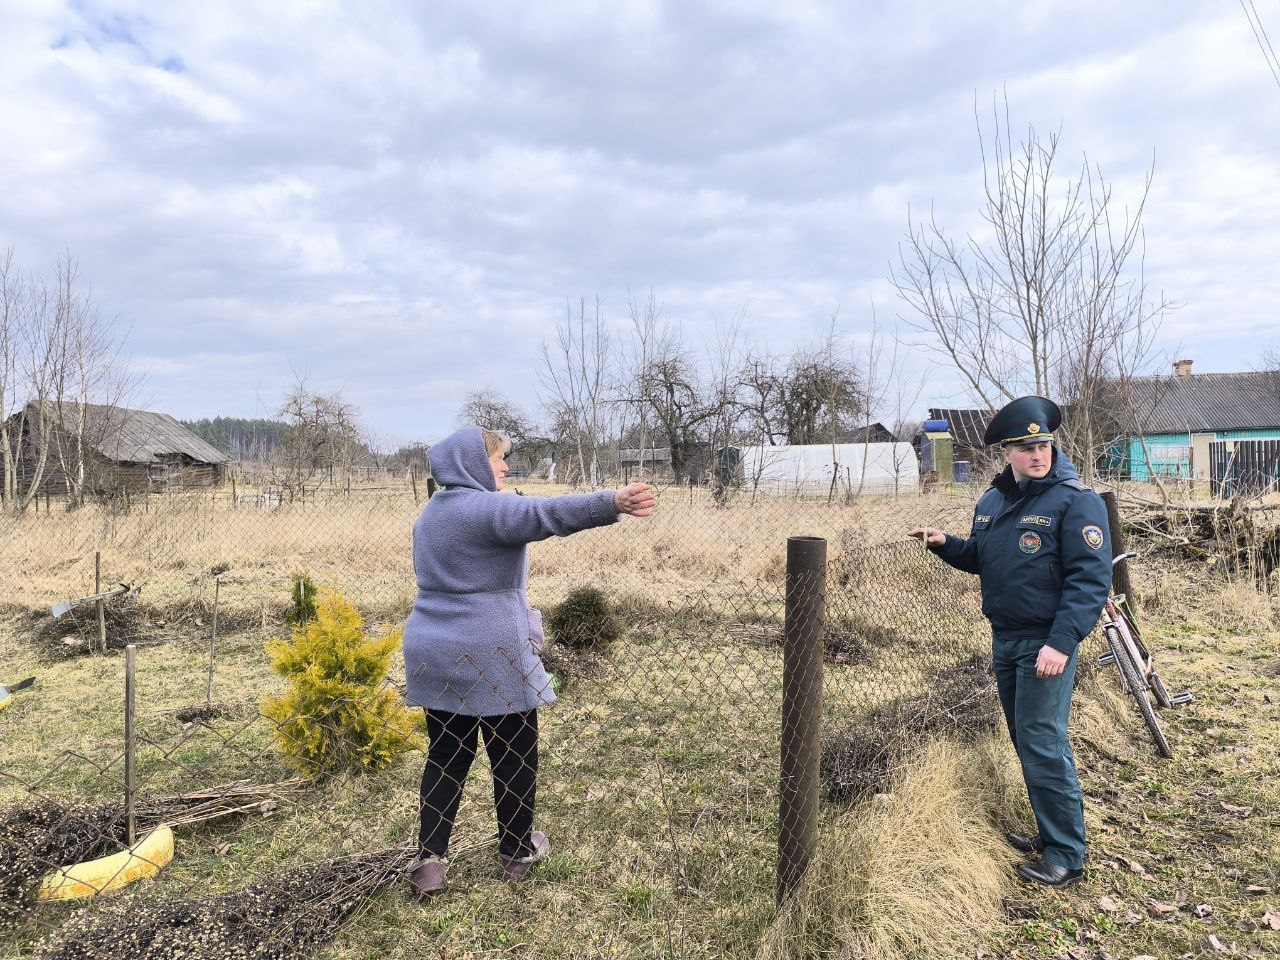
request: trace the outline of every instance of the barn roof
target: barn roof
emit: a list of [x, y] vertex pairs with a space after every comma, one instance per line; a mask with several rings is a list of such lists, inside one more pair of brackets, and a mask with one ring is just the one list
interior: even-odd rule
[[929, 420], [948, 420], [950, 432], [954, 440], [964, 445], [975, 448], [984, 446], [983, 437], [987, 426], [994, 414], [990, 411], [975, 409], [955, 409], [929, 408]]
[[642, 455], [645, 461], [657, 463], [667, 463], [671, 460], [669, 447], [650, 447], [642, 449], [638, 448], [619, 448], [619, 462], [640, 462]]
[[1133, 407], [1142, 431], [1149, 434], [1162, 433], [1202, 432], [1280, 427], [1280, 375], [1267, 371], [1232, 372], [1133, 378], [1132, 384]]
[[[167, 414], [92, 404], [85, 405], [86, 422], [84, 434], [86, 442], [98, 453], [116, 462], [151, 463], [165, 455], [182, 454], [198, 462], [213, 464], [227, 463], [231, 458], [204, 441]], [[63, 407], [63, 421], [74, 418], [79, 406]]]

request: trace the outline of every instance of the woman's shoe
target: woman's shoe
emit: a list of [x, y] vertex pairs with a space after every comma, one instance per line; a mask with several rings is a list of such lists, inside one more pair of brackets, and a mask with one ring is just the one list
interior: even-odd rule
[[420, 899], [424, 899], [446, 891], [447, 885], [447, 858], [431, 856], [419, 860], [418, 864], [412, 871], [410, 881], [416, 896]]
[[549, 853], [549, 839], [543, 832], [533, 831], [530, 836], [532, 852], [526, 856], [515, 858], [499, 857], [502, 867], [502, 879], [506, 881], [522, 881], [536, 864], [545, 859]]

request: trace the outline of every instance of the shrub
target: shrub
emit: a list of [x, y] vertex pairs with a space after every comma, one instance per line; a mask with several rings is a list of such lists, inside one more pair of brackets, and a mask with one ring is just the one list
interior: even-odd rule
[[292, 574], [291, 602], [286, 614], [286, 622], [292, 627], [304, 627], [316, 618], [317, 612], [316, 601], [318, 593], [316, 585], [305, 569]]
[[304, 627], [316, 618], [316, 607], [317, 587], [306, 570], [293, 573], [292, 578], [291, 605], [286, 614], [286, 622], [292, 627]]
[[597, 587], [579, 587], [570, 592], [564, 600], [551, 611], [545, 625], [551, 639], [567, 648], [581, 650], [607, 647], [620, 636], [621, 628], [608, 600]]
[[277, 737], [288, 758], [309, 774], [383, 769], [406, 751], [421, 748], [417, 718], [402, 706], [397, 692], [383, 688], [391, 656], [402, 644], [402, 631], [393, 628], [378, 638], [365, 637], [363, 617], [338, 591], [326, 588], [320, 592], [314, 617], [303, 627], [295, 627], [289, 640], [270, 641], [265, 645], [274, 670], [289, 681], [289, 688], [283, 696], [267, 698], [262, 713], [278, 723]]

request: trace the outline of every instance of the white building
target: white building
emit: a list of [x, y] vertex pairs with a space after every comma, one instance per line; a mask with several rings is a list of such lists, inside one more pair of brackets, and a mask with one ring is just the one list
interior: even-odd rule
[[919, 488], [919, 462], [913, 445], [901, 442], [765, 446], [741, 447], [741, 466], [744, 489], [775, 496], [827, 496], [834, 488], [837, 495], [892, 494], [917, 492]]

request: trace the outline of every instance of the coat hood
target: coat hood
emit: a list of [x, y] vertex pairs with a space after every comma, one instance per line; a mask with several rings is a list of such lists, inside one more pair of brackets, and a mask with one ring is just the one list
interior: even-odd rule
[[992, 481], [992, 486], [998, 489], [1007, 497], [1036, 495], [1063, 481], [1078, 479], [1078, 470], [1066, 455], [1055, 445], [1053, 451], [1053, 463], [1047, 475], [1042, 479], [1017, 482], [1013, 481], [1012, 468], [1008, 466]]
[[457, 487], [490, 492], [497, 492], [491, 464], [486, 450], [481, 427], [466, 427], [455, 432], [429, 448], [428, 457], [432, 477], [440, 484], [449, 488]]

